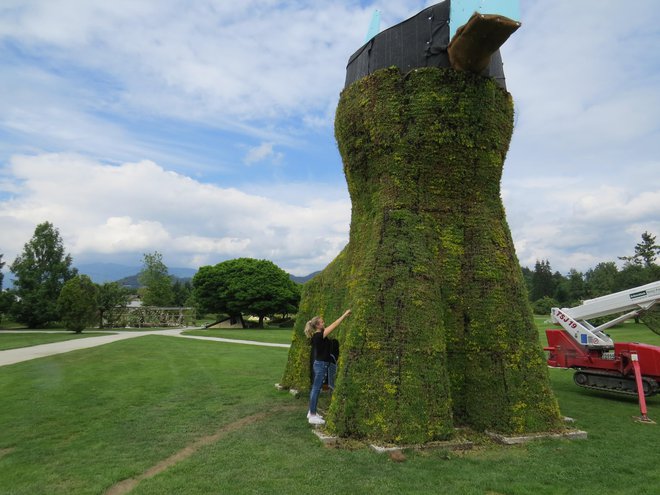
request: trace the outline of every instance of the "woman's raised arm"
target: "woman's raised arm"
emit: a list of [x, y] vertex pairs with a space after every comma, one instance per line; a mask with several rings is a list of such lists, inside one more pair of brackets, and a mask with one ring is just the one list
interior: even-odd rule
[[349, 309], [347, 310], [346, 310], [342, 316], [341, 316], [331, 324], [325, 328], [323, 332], [323, 336], [324, 338], [328, 336], [345, 318], [351, 314], [351, 310]]

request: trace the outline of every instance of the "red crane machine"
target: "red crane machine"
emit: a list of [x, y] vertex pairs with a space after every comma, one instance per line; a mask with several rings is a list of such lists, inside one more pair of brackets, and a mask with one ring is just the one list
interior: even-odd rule
[[[543, 349], [549, 351], [548, 366], [575, 369], [574, 382], [581, 387], [609, 391], [638, 396], [643, 421], [650, 421], [647, 416], [645, 398], [660, 392], [660, 347], [633, 342], [625, 343], [614, 342], [604, 331], [609, 328], [630, 318], [639, 317], [656, 332], [655, 320], [660, 303], [660, 280], [643, 286], [584, 301], [581, 305], [571, 308], [551, 308], [551, 320], [563, 328], [546, 330], [548, 346]], [[587, 320], [618, 315], [605, 323], [595, 326]]]

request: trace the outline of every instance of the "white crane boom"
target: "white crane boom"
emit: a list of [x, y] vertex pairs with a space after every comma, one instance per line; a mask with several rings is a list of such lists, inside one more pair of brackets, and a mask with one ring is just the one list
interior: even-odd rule
[[[551, 315], [552, 321], [561, 325], [579, 344], [595, 348], [613, 348], [614, 343], [603, 331], [650, 308], [660, 301], [660, 280], [639, 287], [584, 301], [581, 305], [571, 308], [552, 308]], [[616, 314], [622, 312], [626, 313], [603, 324], [595, 327], [586, 320]]]

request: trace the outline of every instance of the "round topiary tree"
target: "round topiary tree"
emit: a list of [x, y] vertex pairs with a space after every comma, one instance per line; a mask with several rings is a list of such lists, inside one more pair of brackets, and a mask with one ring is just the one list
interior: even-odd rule
[[553, 430], [561, 425], [558, 406], [549, 386], [547, 371], [499, 192], [501, 173], [513, 128], [513, 105], [510, 95], [491, 79], [448, 69], [422, 67], [403, 76], [397, 68], [379, 70], [355, 82], [342, 93], [336, 113], [335, 130], [352, 201], [350, 240], [343, 252], [304, 288], [283, 385], [305, 390], [309, 389], [309, 346], [302, 331], [306, 321], [317, 313], [332, 321], [348, 306], [354, 311], [338, 334], [341, 349], [336, 387], [327, 417], [329, 430], [339, 435], [393, 442], [423, 442], [450, 437], [456, 424], [508, 433]]
[[213, 266], [202, 266], [193, 278], [194, 294], [202, 309], [208, 312], [225, 313], [231, 316], [240, 316], [245, 313], [259, 317], [258, 327], [263, 329], [264, 317], [278, 313], [285, 314], [294, 312], [300, 297], [298, 285], [290, 279], [289, 275], [271, 261], [248, 258], [239, 258], [224, 261]]

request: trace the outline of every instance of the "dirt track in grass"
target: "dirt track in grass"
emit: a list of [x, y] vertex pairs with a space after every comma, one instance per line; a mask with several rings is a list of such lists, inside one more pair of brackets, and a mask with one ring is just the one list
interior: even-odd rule
[[13, 452], [14, 450], [14, 448], [6, 448], [4, 449], [0, 449], [0, 458], [4, 457], [4, 456], [9, 454]]
[[123, 495], [128, 493], [138, 485], [141, 481], [153, 477], [180, 462], [190, 457], [201, 448], [216, 442], [227, 435], [249, 425], [263, 420], [277, 412], [297, 409], [297, 407], [290, 406], [275, 409], [268, 412], [261, 412], [240, 419], [222, 427], [213, 434], [199, 438], [176, 453], [153, 466], [138, 476], [120, 481], [108, 489], [104, 495]]

